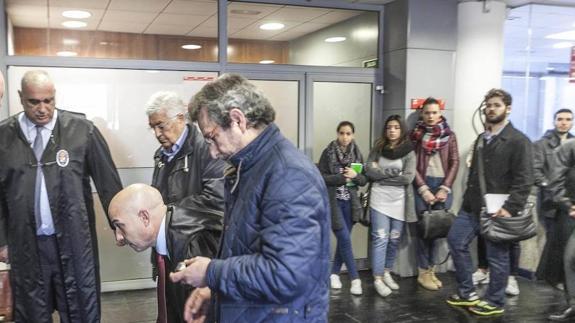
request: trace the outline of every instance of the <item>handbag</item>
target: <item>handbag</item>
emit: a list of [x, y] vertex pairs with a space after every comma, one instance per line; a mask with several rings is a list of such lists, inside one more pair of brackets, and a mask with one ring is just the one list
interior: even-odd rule
[[369, 206], [371, 191], [372, 186], [372, 182], [371, 181], [368, 185], [368, 186], [366, 191], [360, 194], [360, 200], [362, 208], [362, 213], [359, 220], [359, 223], [367, 227], [369, 227], [371, 223], [370, 210], [370, 204]]
[[494, 242], [516, 242], [525, 240], [531, 238], [536, 235], [536, 226], [533, 220], [532, 215], [533, 203], [528, 202], [524, 210], [518, 213], [518, 215], [514, 217], [494, 217], [483, 211], [480, 220], [480, 230], [482, 235], [487, 239]]
[[482, 154], [483, 144], [483, 139], [479, 138], [477, 143], [478, 161], [478, 173], [480, 188], [484, 206], [481, 213], [480, 220], [480, 233], [488, 240], [499, 243], [504, 242], [516, 242], [528, 239], [536, 235], [536, 226], [533, 220], [532, 209], [533, 211], [533, 203], [527, 202], [524, 207], [523, 211], [518, 212], [518, 215], [513, 217], [494, 217], [487, 213], [485, 196], [486, 194], [486, 187], [484, 174]]
[[9, 276], [10, 270], [10, 266], [4, 263], [0, 263], [0, 322], [12, 321], [13, 317], [13, 302], [10, 281]]
[[456, 215], [448, 209], [444, 207], [440, 209], [434, 209], [432, 210], [429, 204], [428, 207], [419, 217], [417, 224], [418, 235], [423, 239], [432, 239], [443, 238], [447, 236]]

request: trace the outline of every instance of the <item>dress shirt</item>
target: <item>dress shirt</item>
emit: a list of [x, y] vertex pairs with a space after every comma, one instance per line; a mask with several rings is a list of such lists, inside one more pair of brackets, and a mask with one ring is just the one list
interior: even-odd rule
[[189, 131], [187, 125], [186, 127], [185, 125], [184, 130], [176, 142], [177, 143], [174, 143], [170, 149], [164, 149], [162, 146], [161, 150], [162, 154], [166, 157], [168, 162], [170, 162], [180, 150], [187, 136]]
[[[38, 229], [36, 233], [38, 235], [53, 235], [55, 232], [52, 215], [50, 207], [46, 185], [43, 173], [42, 172], [41, 185], [40, 210], [42, 225]], [[33, 149], [33, 144], [37, 134], [36, 125], [26, 117], [25, 113], [22, 112], [19, 116], [19, 125], [30, 145], [31, 149]], [[50, 122], [41, 128], [41, 133], [43, 141], [44, 151], [52, 135], [52, 132], [55, 126], [58, 111], [55, 108], [53, 116]]]

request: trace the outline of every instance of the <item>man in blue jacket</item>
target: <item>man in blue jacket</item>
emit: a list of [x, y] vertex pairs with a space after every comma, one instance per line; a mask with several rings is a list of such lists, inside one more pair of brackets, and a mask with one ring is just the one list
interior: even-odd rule
[[[327, 322], [328, 298], [330, 218], [326, 187], [321, 176], [312, 162], [282, 135], [274, 123], [275, 111], [263, 94], [244, 78], [238, 75], [225, 75], [208, 84], [191, 100], [189, 107], [191, 119], [198, 122], [205, 140], [209, 143], [212, 156], [224, 159], [232, 166], [225, 171], [225, 212], [223, 236], [217, 258], [196, 257], [186, 261], [187, 269], [171, 275], [172, 280], [185, 282], [199, 288], [189, 297], [184, 311], [186, 320], [203, 321], [208, 313], [218, 322], [289, 322], [304, 321]], [[210, 298], [213, 306], [208, 306]]]

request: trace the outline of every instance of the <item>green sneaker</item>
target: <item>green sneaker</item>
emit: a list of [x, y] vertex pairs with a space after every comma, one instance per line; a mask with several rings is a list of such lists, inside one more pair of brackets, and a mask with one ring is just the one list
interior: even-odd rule
[[449, 305], [456, 306], [473, 306], [479, 303], [480, 301], [479, 297], [478, 296], [475, 292], [473, 292], [466, 298], [460, 297], [459, 295], [455, 294], [448, 298], [446, 301]]
[[469, 311], [477, 315], [484, 316], [490, 316], [499, 315], [504, 313], [504, 309], [499, 307], [493, 306], [488, 303], [484, 301], [480, 301], [475, 305], [468, 308]]

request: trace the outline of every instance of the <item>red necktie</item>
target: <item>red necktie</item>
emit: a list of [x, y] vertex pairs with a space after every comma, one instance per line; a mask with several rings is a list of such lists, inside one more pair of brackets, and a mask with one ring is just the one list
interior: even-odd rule
[[158, 304], [158, 314], [157, 323], [167, 323], [167, 319], [166, 298], [165, 299], [166, 292], [166, 274], [164, 256], [157, 253], [158, 278], [157, 296]]

